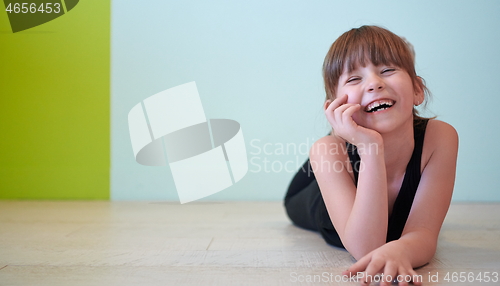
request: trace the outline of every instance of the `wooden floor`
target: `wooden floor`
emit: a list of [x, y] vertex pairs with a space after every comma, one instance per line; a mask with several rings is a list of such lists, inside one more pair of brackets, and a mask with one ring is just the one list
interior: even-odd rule
[[[0, 201], [0, 285], [51, 285], [251, 285], [359, 285], [354, 282], [334, 282], [341, 278], [340, 273], [354, 262], [353, 258], [345, 251], [326, 245], [318, 234], [292, 226], [285, 215], [281, 202], [249, 202], [193, 203], [182, 205], [177, 203], [117, 202], [68, 202]], [[426, 285], [500, 285], [500, 277], [493, 281], [500, 272], [500, 204], [453, 204], [443, 227], [436, 256], [429, 264], [418, 271]], [[460, 280], [460, 272], [473, 282], [453, 283], [454, 278]], [[491, 282], [484, 282], [487, 276]]]

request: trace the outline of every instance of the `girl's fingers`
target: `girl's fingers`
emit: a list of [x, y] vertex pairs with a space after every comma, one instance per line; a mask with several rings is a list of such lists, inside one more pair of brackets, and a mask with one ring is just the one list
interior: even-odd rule
[[350, 107], [352, 105], [350, 104], [344, 104], [338, 107], [334, 110], [330, 112], [326, 111], [326, 116], [328, 120], [332, 125], [332, 127], [337, 128], [341, 125], [342, 125], [342, 115], [346, 109]]
[[406, 286], [409, 284], [404, 280], [407, 279], [407, 275], [403, 267], [399, 267], [397, 276], [395, 277], [397, 282], [397, 285], [400, 286]]
[[422, 285], [422, 280], [418, 274], [417, 274], [412, 268], [409, 272], [412, 277], [413, 283], [413, 284], [418, 286]]
[[342, 120], [343, 124], [351, 123], [352, 124], [354, 122], [352, 118], [353, 114], [359, 110], [360, 109], [360, 105], [358, 104], [354, 104], [345, 109], [345, 110], [342, 114]]
[[344, 95], [337, 98], [331, 102], [325, 111], [325, 112], [327, 116], [335, 113], [337, 109], [347, 103], [347, 95]]
[[397, 278], [398, 273], [397, 271], [398, 269], [396, 264], [389, 262], [385, 264], [383, 275], [384, 273], [384, 281], [379, 284], [383, 286], [387, 286], [391, 285], [393, 280]]
[[338, 97], [330, 103], [330, 104], [325, 111], [327, 112], [331, 112], [340, 106], [345, 103], [347, 103], [347, 95], [345, 94], [343, 95]]
[[398, 284], [402, 286], [410, 285], [410, 282], [414, 284], [412, 285], [422, 285], [422, 282], [419, 275], [411, 268], [408, 270], [407, 271], [404, 267], [400, 267], [400, 280], [405, 281]]
[[377, 260], [371, 260], [367, 267], [366, 266], [365, 276], [363, 280], [365, 283], [365, 285], [369, 285], [371, 281], [370, 282], [370, 277], [373, 277], [383, 269], [387, 261], [380, 259]]
[[325, 109], [325, 114], [328, 120], [335, 131], [336, 136], [350, 142], [349, 140], [352, 139], [353, 134], [357, 125], [352, 118], [353, 114], [359, 110], [360, 110], [360, 104], [348, 103], [347, 104], [348, 96], [345, 94], [333, 100]]
[[343, 104], [343, 105], [334, 110], [334, 115], [335, 121], [339, 123], [339, 124], [343, 124], [348, 121], [345, 121], [344, 112], [345, 114], [346, 110], [355, 105], [351, 104]]
[[411, 281], [411, 276], [408, 275], [408, 273], [405, 268], [401, 266], [399, 269], [399, 274], [397, 278], [398, 278], [398, 286], [408, 286]]
[[406, 268], [401, 266], [398, 271], [397, 276], [394, 277], [394, 279], [397, 279], [398, 285], [399, 286], [407, 286], [411, 283], [418, 286], [422, 285], [421, 276], [419, 276], [410, 266], [410, 269], [406, 269]]
[[414, 285], [420, 286], [422, 285], [422, 281], [421, 276], [416, 273], [411, 267], [408, 269], [404, 267], [401, 266], [399, 269], [397, 279], [398, 277], [398, 285], [401, 286], [405, 286], [410, 285], [411, 282]]
[[354, 276], [352, 275], [357, 275], [358, 272], [361, 272], [365, 270], [367, 266], [371, 259], [371, 255], [369, 254], [363, 257], [354, 264], [347, 269], [347, 270], [343, 272], [343, 275]]

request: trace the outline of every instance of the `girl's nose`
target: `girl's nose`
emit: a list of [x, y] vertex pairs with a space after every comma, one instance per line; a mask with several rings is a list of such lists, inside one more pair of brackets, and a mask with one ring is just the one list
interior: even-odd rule
[[368, 83], [367, 87], [367, 91], [371, 92], [380, 91], [384, 89], [385, 87], [385, 85], [383, 81], [377, 76], [373, 76]]

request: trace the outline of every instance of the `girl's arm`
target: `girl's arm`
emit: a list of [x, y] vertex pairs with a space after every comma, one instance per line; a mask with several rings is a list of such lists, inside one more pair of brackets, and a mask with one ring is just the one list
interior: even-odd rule
[[[371, 251], [383, 245], [386, 241], [388, 219], [388, 199], [386, 173], [383, 142], [381, 135], [377, 132], [357, 125], [352, 118], [352, 114], [360, 108], [359, 104], [348, 104], [346, 94], [327, 104], [325, 112], [330, 123], [335, 130], [335, 136], [326, 136], [315, 142], [310, 151], [310, 161], [328, 211], [330, 218], [346, 249], [357, 259], [362, 257]], [[364, 153], [360, 153], [362, 165], [359, 174], [357, 188], [354, 182], [350, 164], [347, 154], [345, 145], [346, 141], [341, 138], [348, 138], [350, 142], [358, 146], [364, 146]]]
[[450, 204], [455, 178], [456, 163], [458, 150], [458, 135], [453, 127], [443, 122], [436, 120], [429, 120], [424, 144], [422, 177], [406, 224], [401, 238], [395, 241], [390, 242], [366, 255], [348, 269], [347, 274], [355, 274], [362, 271], [366, 272], [366, 277], [380, 272], [393, 277], [408, 275], [416, 275], [412, 268], [421, 266], [430, 261], [435, 253], [439, 232]]
[[[371, 251], [386, 243], [388, 220], [388, 202], [386, 172], [383, 147], [377, 144], [371, 145], [380, 149], [369, 152], [361, 159], [363, 166], [360, 170], [358, 180], [358, 186], [355, 185], [352, 172], [348, 172], [352, 169], [346, 150], [345, 141], [333, 136], [326, 136], [314, 143], [310, 152], [310, 162], [320, 189], [331, 220], [345, 247], [354, 258], [359, 259]], [[332, 152], [327, 150], [339, 150]]]

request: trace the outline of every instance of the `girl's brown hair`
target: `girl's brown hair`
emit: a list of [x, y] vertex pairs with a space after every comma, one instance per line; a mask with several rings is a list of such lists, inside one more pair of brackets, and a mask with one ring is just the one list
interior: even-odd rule
[[[430, 94], [423, 80], [417, 75], [415, 70], [414, 53], [410, 44], [405, 41], [404, 39], [385, 29], [377, 26], [362, 26], [350, 30], [341, 35], [331, 46], [325, 58], [323, 65], [323, 75], [327, 100], [335, 98], [339, 79], [346, 67], [349, 73], [354, 70], [358, 65], [365, 66], [369, 60], [375, 65], [394, 65], [406, 71], [412, 80], [414, 89], [424, 91], [426, 99]], [[419, 118], [418, 112], [414, 107], [413, 112], [415, 117]]]

